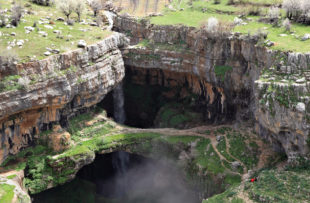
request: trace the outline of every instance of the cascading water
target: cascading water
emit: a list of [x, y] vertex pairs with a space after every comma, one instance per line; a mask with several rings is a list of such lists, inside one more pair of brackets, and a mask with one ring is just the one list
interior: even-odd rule
[[113, 91], [114, 110], [114, 120], [119, 123], [122, 124], [124, 124], [126, 120], [126, 117], [124, 107], [124, 96], [123, 85], [121, 82]]
[[[124, 194], [126, 189], [127, 183], [127, 179], [125, 173], [127, 172], [129, 161], [129, 154], [125, 152], [120, 151], [113, 154], [112, 159], [112, 164], [117, 174], [117, 176], [119, 176], [118, 180], [116, 184], [118, 189], [117, 192], [119, 196], [125, 195]], [[115, 121], [121, 124], [124, 124], [126, 119], [124, 107], [124, 96], [123, 85], [121, 82], [113, 91], [114, 111], [114, 117]]]

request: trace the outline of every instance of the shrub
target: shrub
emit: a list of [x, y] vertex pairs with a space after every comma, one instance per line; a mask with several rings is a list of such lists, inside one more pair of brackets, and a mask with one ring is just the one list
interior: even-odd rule
[[214, 0], [214, 4], [220, 4], [221, 2], [221, 0]]
[[289, 19], [291, 19], [295, 18], [299, 16], [301, 12], [301, 0], [284, 0], [282, 4], [282, 7], [286, 10], [286, 14]]
[[260, 16], [261, 14], [261, 9], [257, 6], [251, 6], [249, 7], [248, 7], [247, 11], [247, 15], [256, 16]]
[[11, 20], [11, 24], [15, 26], [19, 26], [18, 25], [22, 16], [23, 10], [23, 8], [21, 4], [20, 3], [16, 3], [16, 1], [12, 9]]
[[228, 3], [226, 4], [231, 5], [235, 4], [235, 1], [233, 0], [228, 0]]
[[207, 26], [206, 28], [207, 32], [212, 33], [216, 32], [218, 28], [219, 24], [218, 20], [217, 19], [217, 18], [212, 17], [208, 19]]
[[78, 20], [80, 23], [81, 17], [81, 16], [85, 10], [85, 1], [83, 0], [75, 0], [74, 5], [74, 11], [78, 16]]
[[268, 12], [268, 17], [272, 19], [274, 19], [279, 18], [280, 14], [280, 9], [277, 7], [271, 7]]
[[69, 20], [70, 16], [74, 10], [75, 4], [75, 0], [65, 0], [67, 1], [62, 0], [58, 0], [56, 3], [57, 8], [67, 17], [67, 21]]
[[230, 34], [233, 28], [233, 24], [229, 22], [223, 21], [218, 21], [216, 18], [212, 17], [210, 18], [209, 18], [207, 23], [201, 27], [203, 28], [209, 33], [209, 37], [224, 37]]
[[99, 0], [91, 0], [89, 4], [90, 4], [90, 6], [94, 13], [95, 18], [96, 17], [98, 13], [102, 8], [103, 10], [103, 5], [101, 1]]
[[26, 77], [22, 78], [20, 78], [18, 79], [18, 83], [22, 89], [27, 89], [30, 83], [30, 80]]
[[11, 50], [1, 50], [0, 53], [0, 71], [3, 68], [13, 65], [15, 63], [17, 63], [18, 59], [18, 57], [15, 52], [14, 52]]
[[288, 33], [289, 32], [291, 31], [291, 24], [289, 19], [287, 18], [283, 21], [282, 25]]

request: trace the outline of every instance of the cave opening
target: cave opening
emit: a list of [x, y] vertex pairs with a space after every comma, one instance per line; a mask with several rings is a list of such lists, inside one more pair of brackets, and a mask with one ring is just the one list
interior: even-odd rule
[[[128, 126], [142, 128], [175, 128], [184, 129], [209, 124], [220, 124], [229, 122], [234, 119], [236, 109], [223, 101], [225, 97], [222, 92], [218, 88], [208, 84], [196, 77], [185, 73], [176, 73], [159, 69], [146, 69], [134, 67], [126, 67], [126, 73], [122, 85], [124, 97], [124, 114], [127, 116], [123, 123]], [[103, 100], [99, 105], [107, 111], [107, 115], [117, 120], [115, 112], [119, 98], [115, 98], [115, 90], [112, 90]]]
[[94, 162], [83, 167], [77, 174], [74, 180], [61, 186], [53, 188], [32, 196], [34, 203], [56, 203], [83, 203], [87, 202], [106, 203], [146, 203], [195, 203], [200, 201], [198, 192], [186, 183], [184, 175], [179, 169], [170, 163], [160, 160], [155, 160], [134, 154], [132, 154], [122, 151], [119, 151], [101, 155], [97, 154]]

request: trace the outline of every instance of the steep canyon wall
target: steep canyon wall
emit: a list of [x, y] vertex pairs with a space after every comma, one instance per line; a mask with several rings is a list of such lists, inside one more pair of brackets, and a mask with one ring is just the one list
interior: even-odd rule
[[0, 93], [0, 136], [1, 140], [0, 157], [0, 163], [8, 157], [31, 145], [36, 135], [43, 131], [52, 129], [54, 124], [60, 124], [65, 127], [68, 118], [100, 102], [108, 92], [112, 90], [117, 84], [121, 82], [125, 74], [124, 66], [121, 53], [119, 48], [127, 44], [127, 39], [121, 34], [115, 33], [102, 41], [89, 46], [84, 49], [79, 49], [62, 54], [52, 56], [40, 61], [20, 64], [9, 68], [1, 69], [0, 75], [2, 80], [6, 75], [19, 75], [25, 80], [31, 81], [30, 83], [20, 88], [13, 90]]
[[[187, 84], [194, 92], [204, 94], [208, 103], [206, 111], [211, 119], [217, 118], [218, 116], [231, 117], [238, 121], [250, 123], [260, 135], [271, 142], [276, 150], [283, 151], [288, 155], [289, 161], [293, 161], [300, 156], [309, 157], [309, 113], [310, 108], [309, 97], [310, 62], [310, 54], [303, 54], [271, 50], [265, 47], [256, 45], [259, 39], [255, 36], [246, 36], [236, 33], [227, 37], [218, 37], [210, 35], [206, 31], [184, 26], [162, 26], [150, 24], [149, 20], [137, 20], [130, 17], [116, 16], [114, 20], [114, 31], [125, 33], [131, 40], [131, 46], [123, 50], [125, 65], [129, 68], [135, 70], [139, 79], [135, 80], [136, 83], [143, 83], [143, 78], [149, 78], [148, 82], [171, 86], [177, 85], [181, 86]], [[215, 94], [221, 94], [215, 98]]]

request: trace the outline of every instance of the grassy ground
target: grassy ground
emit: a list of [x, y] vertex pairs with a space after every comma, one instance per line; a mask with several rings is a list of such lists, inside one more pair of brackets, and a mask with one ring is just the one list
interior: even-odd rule
[[[184, 3], [178, 4], [177, 1], [172, 2], [176, 8], [182, 8], [185, 10], [170, 11], [166, 9], [163, 16], [151, 17], [151, 23], [160, 25], [181, 24], [189, 26], [198, 27], [207, 22], [208, 18], [215, 17], [223, 21], [233, 22], [235, 17], [241, 14], [247, 14], [254, 6], [250, 4], [242, 5], [238, 4], [234, 5], [227, 5], [228, 0], [222, 0], [220, 4], [214, 4], [213, 1], [209, 1], [197, 0], [199, 1], [194, 1], [192, 7], [188, 6], [187, 1], [181, 1]], [[304, 34], [309, 33], [309, 26], [293, 23], [292, 26], [292, 30], [295, 35], [288, 33], [281, 27], [273, 27], [269, 24], [261, 23], [257, 22], [259, 17], [255, 16], [246, 16], [252, 19], [252, 21], [245, 21], [248, 25], [239, 25], [234, 28], [234, 32], [240, 32], [244, 34], [252, 33], [253, 34], [259, 30], [265, 30], [269, 33], [267, 39], [275, 42], [275, 46], [271, 47], [272, 49], [279, 50], [287, 50], [299, 52], [308, 52], [310, 49], [310, 41], [301, 41], [300, 39]], [[279, 1], [251, 0], [250, 3], [263, 4], [275, 2], [276, 3], [281, 2]], [[268, 12], [268, 7], [260, 7], [264, 15]], [[280, 34], [287, 34], [287, 36], [280, 36]], [[206, 12], [201, 11], [206, 8]]]
[[[77, 41], [84, 39], [88, 45], [105, 38], [112, 33], [106, 30], [104, 31], [98, 27], [93, 27], [89, 25], [83, 25], [76, 22], [73, 26], [64, 25], [64, 22], [56, 21], [57, 17], [64, 17], [64, 15], [57, 10], [56, 7], [47, 7], [34, 4], [26, 0], [22, 0], [23, 4], [30, 3], [31, 7], [26, 8], [34, 13], [30, 15], [28, 13], [23, 17], [20, 25], [16, 28], [0, 28], [0, 32], [2, 32], [2, 37], [0, 37], [0, 54], [5, 54], [9, 42], [12, 42], [14, 39], [19, 40], [26, 40], [22, 48], [16, 46], [10, 51], [14, 54], [18, 56], [21, 61], [27, 61], [31, 58], [41, 59], [46, 57], [42, 54], [48, 50], [45, 48], [58, 49], [62, 52], [65, 52], [77, 48]], [[0, 0], [1, 8], [11, 8], [11, 0]], [[24, 26], [33, 26], [34, 22], [36, 22], [37, 26], [35, 30], [28, 34], [25, 33]], [[89, 22], [93, 22], [94, 18], [89, 10], [88, 12], [81, 17]], [[51, 24], [39, 24], [40, 18], [50, 17]], [[53, 33], [55, 29], [61, 31], [63, 39], [57, 38], [57, 34]], [[48, 37], [43, 37], [37, 32], [42, 31], [48, 33]], [[46, 25], [51, 25], [54, 29], [50, 29], [43, 27]], [[76, 14], [72, 14], [72, 19], [77, 20]], [[11, 36], [11, 32], [15, 32], [17, 36]]]
[[14, 196], [14, 190], [15, 186], [14, 185], [4, 184], [0, 184], [0, 202], [3, 203], [11, 203]]

